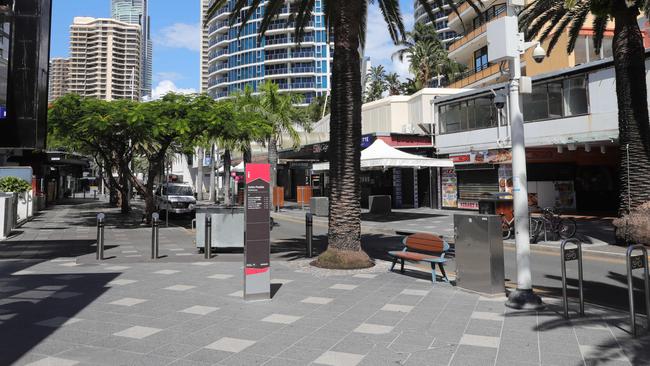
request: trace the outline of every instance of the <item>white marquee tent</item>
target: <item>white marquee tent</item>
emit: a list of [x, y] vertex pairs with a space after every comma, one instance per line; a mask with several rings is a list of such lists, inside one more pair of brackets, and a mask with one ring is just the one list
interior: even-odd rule
[[[382, 169], [393, 168], [415, 168], [438, 167], [453, 167], [454, 165], [451, 159], [444, 159], [430, 158], [404, 152], [390, 146], [380, 139], [377, 139], [372, 145], [362, 151], [360, 164], [362, 170]], [[312, 171], [329, 171], [329, 162], [314, 163]]]

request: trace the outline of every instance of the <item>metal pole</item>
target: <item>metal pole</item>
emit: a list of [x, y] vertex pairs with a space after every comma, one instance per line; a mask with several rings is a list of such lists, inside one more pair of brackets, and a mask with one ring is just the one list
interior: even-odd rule
[[[634, 297], [633, 277], [632, 270], [640, 268], [644, 268], [643, 280], [644, 284], [646, 313], [649, 319], [650, 319], [650, 288], [648, 262], [648, 256], [647, 249], [642, 245], [638, 244], [627, 247], [626, 256], [627, 274], [628, 286], [629, 306], [630, 312], [631, 330], [634, 337], [637, 335], [636, 320]], [[638, 256], [631, 257], [634, 250], [640, 250], [642, 254]], [[650, 330], [650, 321], [648, 320], [646, 324], [646, 331]]]
[[[529, 215], [528, 200], [527, 179], [523, 115], [520, 109], [519, 98], [519, 84], [521, 73], [520, 57], [514, 57], [509, 60], [510, 83], [508, 88], [510, 97], [508, 101], [510, 112], [512, 147], [513, 189], [514, 222], [517, 265], [517, 289], [511, 292], [505, 306], [517, 309], [533, 309], [538, 310], [543, 308], [542, 299], [533, 292], [530, 259]], [[514, 7], [508, 1], [507, 16], [517, 17]]]
[[153, 213], [152, 216], [152, 231], [151, 254], [151, 259], [158, 259], [159, 239], [159, 214], [157, 213]]
[[211, 214], [207, 212], [206, 217], [205, 237], [204, 254], [204, 258], [206, 259], [210, 259], [211, 257], [211, 236], [212, 232], [211, 227]]
[[97, 241], [96, 260], [104, 260], [104, 225], [105, 214], [100, 212], [97, 216]]
[[169, 227], [169, 209], [167, 209], [165, 210], [166, 216], [166, 227]]
[[313, 217], [312, 213], [308, 212], [306, 214], [306, 249], [306, 257], [308, 258], [312, 258], [313, 254]]
[[[561, 261], [562, 283], [563, 307], [565, 319], [569, 319], [568, 308], [567, 282], [566, 277], [566, 262], [576, 260], [578, 261], [578, 282], [580, 315], [584, 317], [584, 306], [583, 283], [582, 251], [580, 242], [576, 239], [567, 239], [562, 241], [561, 246]], [[576, 245], [575, 249], [566, 250], [566, 244], [570, 243]]]

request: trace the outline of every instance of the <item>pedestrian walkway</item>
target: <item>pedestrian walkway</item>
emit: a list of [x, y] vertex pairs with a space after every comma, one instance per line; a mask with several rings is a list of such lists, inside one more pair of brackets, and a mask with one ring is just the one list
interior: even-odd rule
[[71, 260], [54, 259], [35, 264], [27, 260], [13, 261], [2, 267], [0, 304], [0, 334], [7, 335], [0, 344], [0, 364], [37, 365], [353, 365], [643, 365], [650, 363], [650, 337], [632, 339], [627, 332], [628, 323], [626, 315], [587, 305], [587, 317], [568, 321], [562, 320], [558, 305], [549, 305], [548, 310], [540, 312], [513, 311], [504, 307], [504, 298], [486, 298], [440, 283], [432, 287], [430, 282], [386, 271], [386, 267], [338, 275], [325, 275], [318, 269], [313, 273], [294, 262], [276, 262], [272, 266], [273, 300], [247, 303], [241, 298], [242, 272], [240, 263], [140, 263], [136, 265], [78, 264]]
[[[564, 320], [557, 298], [544, 297], [548, 309], [539, 312], [515, 311], [505, 308], [503, 297], [488, 298], [442, 283], [431, 284], [425, 271], [422, 276], [389, 272], [390, 263], [378, 259], [374, 268], [355, 271], [334, 271], [310, 267], [308, 259], [283, 255], [272, 258], [272, 300], [246, 303], [242, 297], [242, 274], [241, 254], [233, 254], [234, 262], [221, 255], [208, 261], [194, 251], [191, 235], [180, 228], [170, 228], [164, 243], [194, 253], [154, 262], [145, 257], [147, 253], [122, 253], [126, 247], [147, 247], [151, 228], [143, 227], [134, 215], [125, 219], [99, 202], [80, 205], [63, 205], [47, 211], [25, 226], [22, 234], [0, 244], [0, 352], [0, 365], [343, 365], [650, 365], [650, 336], [631, 338], [627, 313], [587, 304], [586, 317]], [[94, 261], [94, 218], [98, 211], [106, 212], [114, 246], [110, 249], [120, 260]]]
[[[470, 214], [474, 212], [454, 210], [441, 210], [426, 208], [418, 208], [416, 209], [393, 209], [391, 215], [383, 215], [371, 214], [364, 209], [362, 213], [362, 232], [369, 234], [382, 234], [386, 235], [405, 234], [420, 232], [426, 232], [441, 235], [450, 242], [454, 242], [454, 231], [453, 216], [457, 214]], [[621, 257], [625, 255], [626, 248], [614, 245], [615, 240], [614, 229], [611, 223], [611, 219], [601, 219], [593, 217], [576, 218], [578, 226], [578, 232], [576, 236], [583, 244], [583, 250], [587, 253], [609, 256]], [[278, 212], [274, 212], [273, 216], [280, 219], [291, 220], [298, 222], [304, 222], [306, 213], [309, 212], [309, 207], [302, 208], [293, 204], [289, 205]], [[559, 251], [561, 240], [550, 241], [549, 239], [532, 245], [539, 250]], [[314, 216], [314, 225], [327, 226], [327, 217], [318, 217]], [[514, 247], [514, 239], [503, 241], [506, 246]]]

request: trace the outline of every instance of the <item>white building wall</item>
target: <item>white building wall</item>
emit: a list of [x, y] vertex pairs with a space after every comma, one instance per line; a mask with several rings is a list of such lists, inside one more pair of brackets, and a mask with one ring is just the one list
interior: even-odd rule
[[[585, 115], [546, 120], [535, 122], [524, 123], [526, 147], [565, 145], [570, 143], [583, 144], [591, 142], [612, 142], [618, 138], [618, 115], [616, 98], [614, 69], [610, 67], [605, 69], [597, 70], [588, 73], [588, 88], [589, 114]], [[498, 144], [498, 141], [506, 141], [509, 134], [509, 127], [503, 125], [502, 127], [468, 131], [456, 133], [436, 135], [436, 145], [439, 154], [450, 154], [481, 150], [509, 147], [509, 145]], [[649, 73], [646, 73], [646, 84], [650, 81]], [[646, 68], [650, 67], [650, 62], [646, 62]]]

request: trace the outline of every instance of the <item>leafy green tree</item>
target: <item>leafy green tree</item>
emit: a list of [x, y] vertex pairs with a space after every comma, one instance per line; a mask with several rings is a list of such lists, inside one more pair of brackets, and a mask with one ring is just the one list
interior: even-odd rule
[[115, 192], [118, 197], [118, 204], [124, 214], [130, 211], [129, 200], [129, 188], [130, 164], [134, 155], [135, 145], [132, 138], [138, 134], [128, 120], [129, 112], [134, 108], [135, 102], [124, 100], [110, 102], [89, 98], [84, 98], [74, 94], [68, 94], [56, 100], [49, 109], [48, 116], [48, 133], [54, 136], [49, 140], [57, 141], [69, 150], [79, 152], [93, 157], [96, 163], [103, 171], [109, 173], [104, 178], [112, 193]]
[[402, 84], [399, 78], [399, 74], [392, 72], [394, 73], [388, 73], [385, 77], [384, 79], [387, 86], [388, 91], [389, 95], [398, 95], [402, 94]]
[[[322, 8], [325, 15], [325, 24], [335, 41], [331, 82], [331, 115], [329, 148], [330, 156], [330, 210], [328, 234], [328, 250], [318, 258], [317, 264], [322, 266], [352, 268], [372, 265], [369, 258], [361, 249], [360, 164], [360, 156], [362, 87], [361, 82], [361, 56], [359, 52], [365, 40], [368, 0], [353, 1], [345, 0], [323, 0]], [[281, 11], [285, 10], [285, 0], [236, 0], [230, 18], [231, 25], [240, 22], [245, 25], [262, 6], [264, 13], [259, 28], [259, 34], [263, 35]], [[405, 31], [400, 12], [399, 0], [376, 0], [386, 22], [391, 39], [395, 42], [402, 40]], [[300, 41], [312, 17], [316, 2], [309, 0], [295, 1], [289, 21], [295, 25], [296, 41]], [[216, 0], [209, 9], [207, 19], [216, 15], [217, 11], [227, 4], [228, 0]], [[423, 7], [431, 19], [435, 19], [432, 7], [428, 0], [417, 0]], [[436, 4], [441, 8], [443, 4], [449, 4], [451, 8], [457, 11], [455, 0], [436, 0]], [[466, 0], [473, 4], [475, 0]]]
[[301, 103], [302, 99], [302, 95], [297, 95], [280, 93], [278, 85], [270, 81], [266, 81], [260, 88], [259, 107], [259, 112], [264, 120], [271, 126], [272, 130], [267, 140], [268, 154], [268, 160], [271, 167], [271, 187], [276, 187], [277, 181], [278, 143], [282, 141], [283, 136], [287, 136], [291, 141], [295, 149], [300, 148], [300, 135], [296, 127], [300, 126], [304, 130], [309, 130], [310, 124], [303, 112], [294, 105]]
[[324, 116], [330, 113], [330, 99], [325, 95], [320, 95], [313, 98], [311, 102], [306, 108], [306, 113], [309, 120], [313, 123], [315, 123], [322, 119]]
[[401, 48], [393, 54], [393, 58], [397, 58], [401, 61], [408, 60], [409, 64], [409, 70], [415, 77], [421, 87], [427, 87], [431, 85], [434, 78], [437, 80], [436, 84], [441, 85], [450, 83], [463, 71], [464, 66], [458, 63], [453, 60], [449, 59], [447, 51], [437, 36], [435, 27], [431, 24], [416, 23], [413, 30], [406, 33], [406, 39], [399, 43]]
[[619, 213], [622, 214], [650, 201], [650, 125], [648, 111], [645, 59], [645, 53], [642, 36], [637, 18], [642, 10], [646, 15], [650, 13], [650, 0], [627, 1], [617, 0], [536, 0], [525, 7], [519, 17], [520, 27], [524, 30], [527, 39], [537, 39], [541, 42], [548, 41], [547, 52], [551, 53], [564, 31], [568, 29], [569, 37], [567, 52], [573, 51], [581, 30], [589, 20], [589, 14], [593, 15], [593, 22], [586, 25], [593, 30], [593, 42], [596, 52], [600, 51], [609, 20], [614, 21], [615, 25], [612, 42], [614, 66], [616, 79], [616, 92], [618, 109], [620, 166], [619, 173]]
[[377, 66], [372, 66], [369, 71], [367, 77], [367, 87], [365, 91], [365, 102], [370, 102], [381, 99], [383, 94], [387, 89], [386, 77], [386, 73], [385, 69], [382, 64]]

